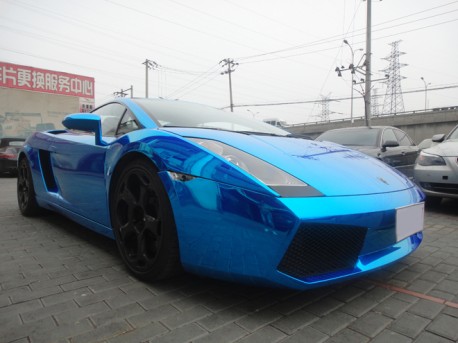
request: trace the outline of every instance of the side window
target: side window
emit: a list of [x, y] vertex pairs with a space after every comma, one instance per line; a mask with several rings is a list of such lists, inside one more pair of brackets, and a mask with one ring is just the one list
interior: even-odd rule
[[132, 113], [128, 110], [127, 110], [122, 118], [119, 126], [117, 131], [117, 135], [121, 135], [139, 129], [139, 126]]
[[458, 126], [456, 127], [451, 131], [446, 139], [458, 139]]
[[382, 144], [386, 143], [388, 141], [393, 141], [397, 142], [398, 141], [392, 129], [385, 129], [383, 133]]
[[126, 109], [123, 105], [116, 103], [111, 103], [104, 106], [93, 111], [92, 113], [99, 115], [101, 117], [102, 125], [102, 136], [114, 136], [118, 127], [119, 122]]
[[412, 146], [413, 144], [413, 143], [407, 135], [406, 133], [400, 130], [395, 130], [395, 134], [399, 142], [400, 146]]

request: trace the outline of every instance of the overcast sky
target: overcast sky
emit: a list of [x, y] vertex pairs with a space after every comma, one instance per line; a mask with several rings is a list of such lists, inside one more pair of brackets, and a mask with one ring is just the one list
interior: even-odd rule
[[[193, 101], [221, 108], [229, 107], [228, 75], [221, 75], [220, 61], [229, 57], [238, 63], [232, 76], [234, 106], [297, 102], [306, 102], [292, 105], [236, 107], [236, 112], [261, 119], [274, 117], [292, 123], [320, 121], [322, 110], [321, 98], [342, 99], [328, 102], [331, 120], [350, 116], [351, 73], [345, 71], [340, 79], [334, 70], [338, 66], [348, 66], [352, 59], [351, 50], [342, 40], [347, 39], [354, 51], [355, 64], [364, 59], [366, 24], [366, 2], [359, 0], [192, 0], [0, 0], [0, 61], [95, 77], [96, 105], [111, 99], [114, 92], [134, 86], [134, 96], [145, 97], [145, 67], [142, 63], [148, 58], [159, 65], [149, 73], [149, 96]], [[408, 65], [401, 68], [403, 99], [405, 111], [423, 110], [425, 106], [424, 78], [428, 85], [428, 108], [458, 105], [458, 55], [458, 1], [444, 0], [372, 0], [372, 61], [373, 79], [382, 78], [389, 62], [383, 58], [392, 54], [392, 42], [399, 41], [400, 62]], [[354, 116], [364, 115], [361, 87], [357, 85], [354, 92]], [[386, 85], [375, 81], [372, 92], [381, 95], [376, 99], [382, 112]]]

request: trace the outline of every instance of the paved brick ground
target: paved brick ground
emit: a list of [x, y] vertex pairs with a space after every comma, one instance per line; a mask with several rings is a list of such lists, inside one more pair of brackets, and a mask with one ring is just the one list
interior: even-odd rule
[[14, 178], [0, 178], [0, 342], [105, 342], [109, 343], [122, 342], [327, 342], [457, 342], [458, 335], [458, 201], [445, 201], [440, 209], [427, 209], [425, 239], [420, 249], [402, 261], [368, 277], [331, 287], [305, 292], [247, 287], [187, 275], [165, 282], [151, 284], [140, 282], [129, 276], [120, 259], [113, 241], [97, 235], [58, 215], [30, 219], [22, 217], [17, 209]]

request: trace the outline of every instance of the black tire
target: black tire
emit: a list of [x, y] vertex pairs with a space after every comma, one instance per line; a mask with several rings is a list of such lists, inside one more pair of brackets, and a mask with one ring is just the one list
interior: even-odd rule
[[425, 201], [426, 205], [431, 207], [435, 207], [439, 206], [442, 200], [442, 198], [440, 197], [435, 197], [427, 196]]
[[128, 268], [137, 278], [150, 281], [164, 279], [176, 274], [181, 270], [179, 259], [179, 252], [178, 241], [173, 214], [168, 196], [153, 164], [143, 160], [135, 160], [123, 165], [113, 180], [114, 184], [110, 197], [110, 209], [112, 226], [116, 237], [117, 246], [122, 257]]
[[19, 208], [21, 213], [25, 216], [36, 216], [42, 214], [44, 211], [38, 204], [36, 200], [35, 192], [30, 168], [29, 163], [26, 157], [21, 157], [18, 164], [17, 187], [17, 196]]

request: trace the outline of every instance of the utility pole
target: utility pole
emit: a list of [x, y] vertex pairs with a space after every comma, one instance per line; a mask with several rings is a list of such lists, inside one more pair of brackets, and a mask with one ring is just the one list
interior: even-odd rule
[[116, 97], [126, 97], [127, 95], [126, 91], [130, 91], [131, 98], [133, 98], [133, 85], [131, 85], [131, 87], [124, 90], [122, 88], [119, 92], [115, 92], [112, 94]]
[[428, 85], [432, 84], [431, 83], [427, 83], [424, 78], [425, 77], [421, 77], [421, 81], [422, 80], [424, 84], [425, 94], [425, 113], [427, 109], [427, 91]]
[[234, 67], [238, 65], [238, 63], [234, 63], [234, 60], [229, 58], [225, 58], [227, 59], [224, 59], [219, 62], [220, 64], [223, 68], [227, 66], [227, 70], [223, 72], [221, 72], [221, 75], [228, 74], [229, 78], [229, 83], [230, 101], [230, 108], [232, 113], [233, 111], [233, 105], [232, 88], [231, 73], [235, 71]]
[[153, 70], [158, 67], [158, 64], [155, 62], [148, 59], [146, 59], [145, 62], [141, 63], [145, 65], [145, 97], [148, 98], [148, 86], [149, 88], [148, 73], [149, 69], [151, 69]]
[[366, 39], [366, 50], [365, 73], [365, 92], [364, 96], [365, 108], [365, 120], [366, 126], [370, 127], [371, 123], [371, 0], [367, 0], [367, 16]]

